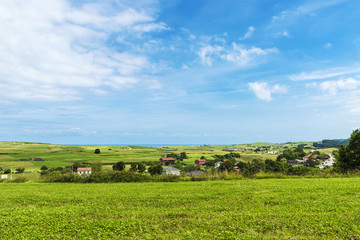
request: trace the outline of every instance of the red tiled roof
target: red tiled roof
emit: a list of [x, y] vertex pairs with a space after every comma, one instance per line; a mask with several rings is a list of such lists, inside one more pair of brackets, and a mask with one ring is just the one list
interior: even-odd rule
[[172, 161], [176, 160], [172, 157], [167, 157], [169, 158], [161, 158], [162, 161]]
[[82, 168], [77, 168], [77, 170], [78, 172], [83, 171], [90, 171], [93, 169], [90, 167], [86, 167]]

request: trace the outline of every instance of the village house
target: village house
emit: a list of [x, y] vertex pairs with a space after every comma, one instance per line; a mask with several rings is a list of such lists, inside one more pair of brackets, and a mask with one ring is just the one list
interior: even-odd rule
[[271, 154], [279, 154], [279, 152], [277, 151], [269, 151], [266, 153]]
[[303, 164], [307, 161], [303, 160], [300, 160], [296, 159], [294, 160], [287, 160], [287, 163], [290, 165], [298, 165]]
[[166, 175], [172, 175], [179, 176], [181, 171], [178, 169], [173, 167], [169, 167], [165, 169], [164, 168], [163, 173]]
[[84, 167], [82, 168], [77, 168], [77, 173], [80, 175], [87, 174], [91, 174], [92, 172], [92, 168], [90, 167]]
[[206, 159], [199, 159], [195, 160], [195, 165], [205, 165], [206, 163]]
[[160, 163], [162, 163], [164, 165], [174, 165], [175, 163], [175, 159], [172, 157], [163, 157], [161, 158], [160, 159]]

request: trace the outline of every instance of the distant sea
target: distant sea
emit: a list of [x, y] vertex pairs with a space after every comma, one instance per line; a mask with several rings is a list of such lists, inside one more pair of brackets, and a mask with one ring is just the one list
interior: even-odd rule
[[152, 147], [158, 147], [175, 146], [196, 146], [205, 145], [203, 144], [68, 144], [71, 145], [89, 146], [135, 146]]

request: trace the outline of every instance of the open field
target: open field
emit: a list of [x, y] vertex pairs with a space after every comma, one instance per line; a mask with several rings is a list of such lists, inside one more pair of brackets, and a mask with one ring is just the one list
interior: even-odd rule
[[338, 178], [336, 179], [278, 179], [196, 182], [156, 183], [78, 184], [64, 184], [26, 183], [20, 184], [6, 183], [0, 184], [2, 199], [0, 209], [2, 217], [0, 218], [1, 238], [6, 239], [128, 239], [325, 239], [360, 239], [360, 178]]
[[[128, 162], [158, 161], [161, 156], [170, 153], [175, 153], [186, 152], [189, 158], [183, 161], [187, 164], [194, 164], [194, 161], [202, 156], [211, 159], [211, 156], [217, 154], [223, 155], [229, 153], [221, 150], [229, 145], [193, 146], [177, 146], [153, 148], [154, 147], [124, 146], [82, 146], [60, 145], [37, 143], [7, 142], [0, 142], [0, 167], [4, 169], [11, 168], [15, 169], [19, 167], [25, 167], [26, 171], [38, 171], [44, 165], [48, 167], [62, 167], [70, 165], [76, 162], [91, 162], [98, 161], [104, 164], [104, 169], [111, 168], [111, 164], [120, 161]], [[266, 155], [258, 154], [240, 153], [242, 156], [241, 160], [245, 161], [249, 161], [255, 158], [264, 159], [275, 159], [277, 155]], [[41, 158], [45, 161], [33, 161], [32, 158]], [[100, 154], [93, 153], [98, 147], [100, 150]], [[20, 161], [20, 159], [28, 159], [31, 161]]]

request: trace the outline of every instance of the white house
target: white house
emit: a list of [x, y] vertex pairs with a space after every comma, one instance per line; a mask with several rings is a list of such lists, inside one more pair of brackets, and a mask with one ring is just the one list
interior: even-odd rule
[[163, 171], [165, 175], [174, 175], [179, 176], [181, 171], [178, 169], [173, 167], [169, 167], [163, 170]]
[[92, 168], [90, 167], [85, 167], [83, 168], [77, 168], [77, 173], [80, 175], [87, 174], [91, 174], [92, 170]]

